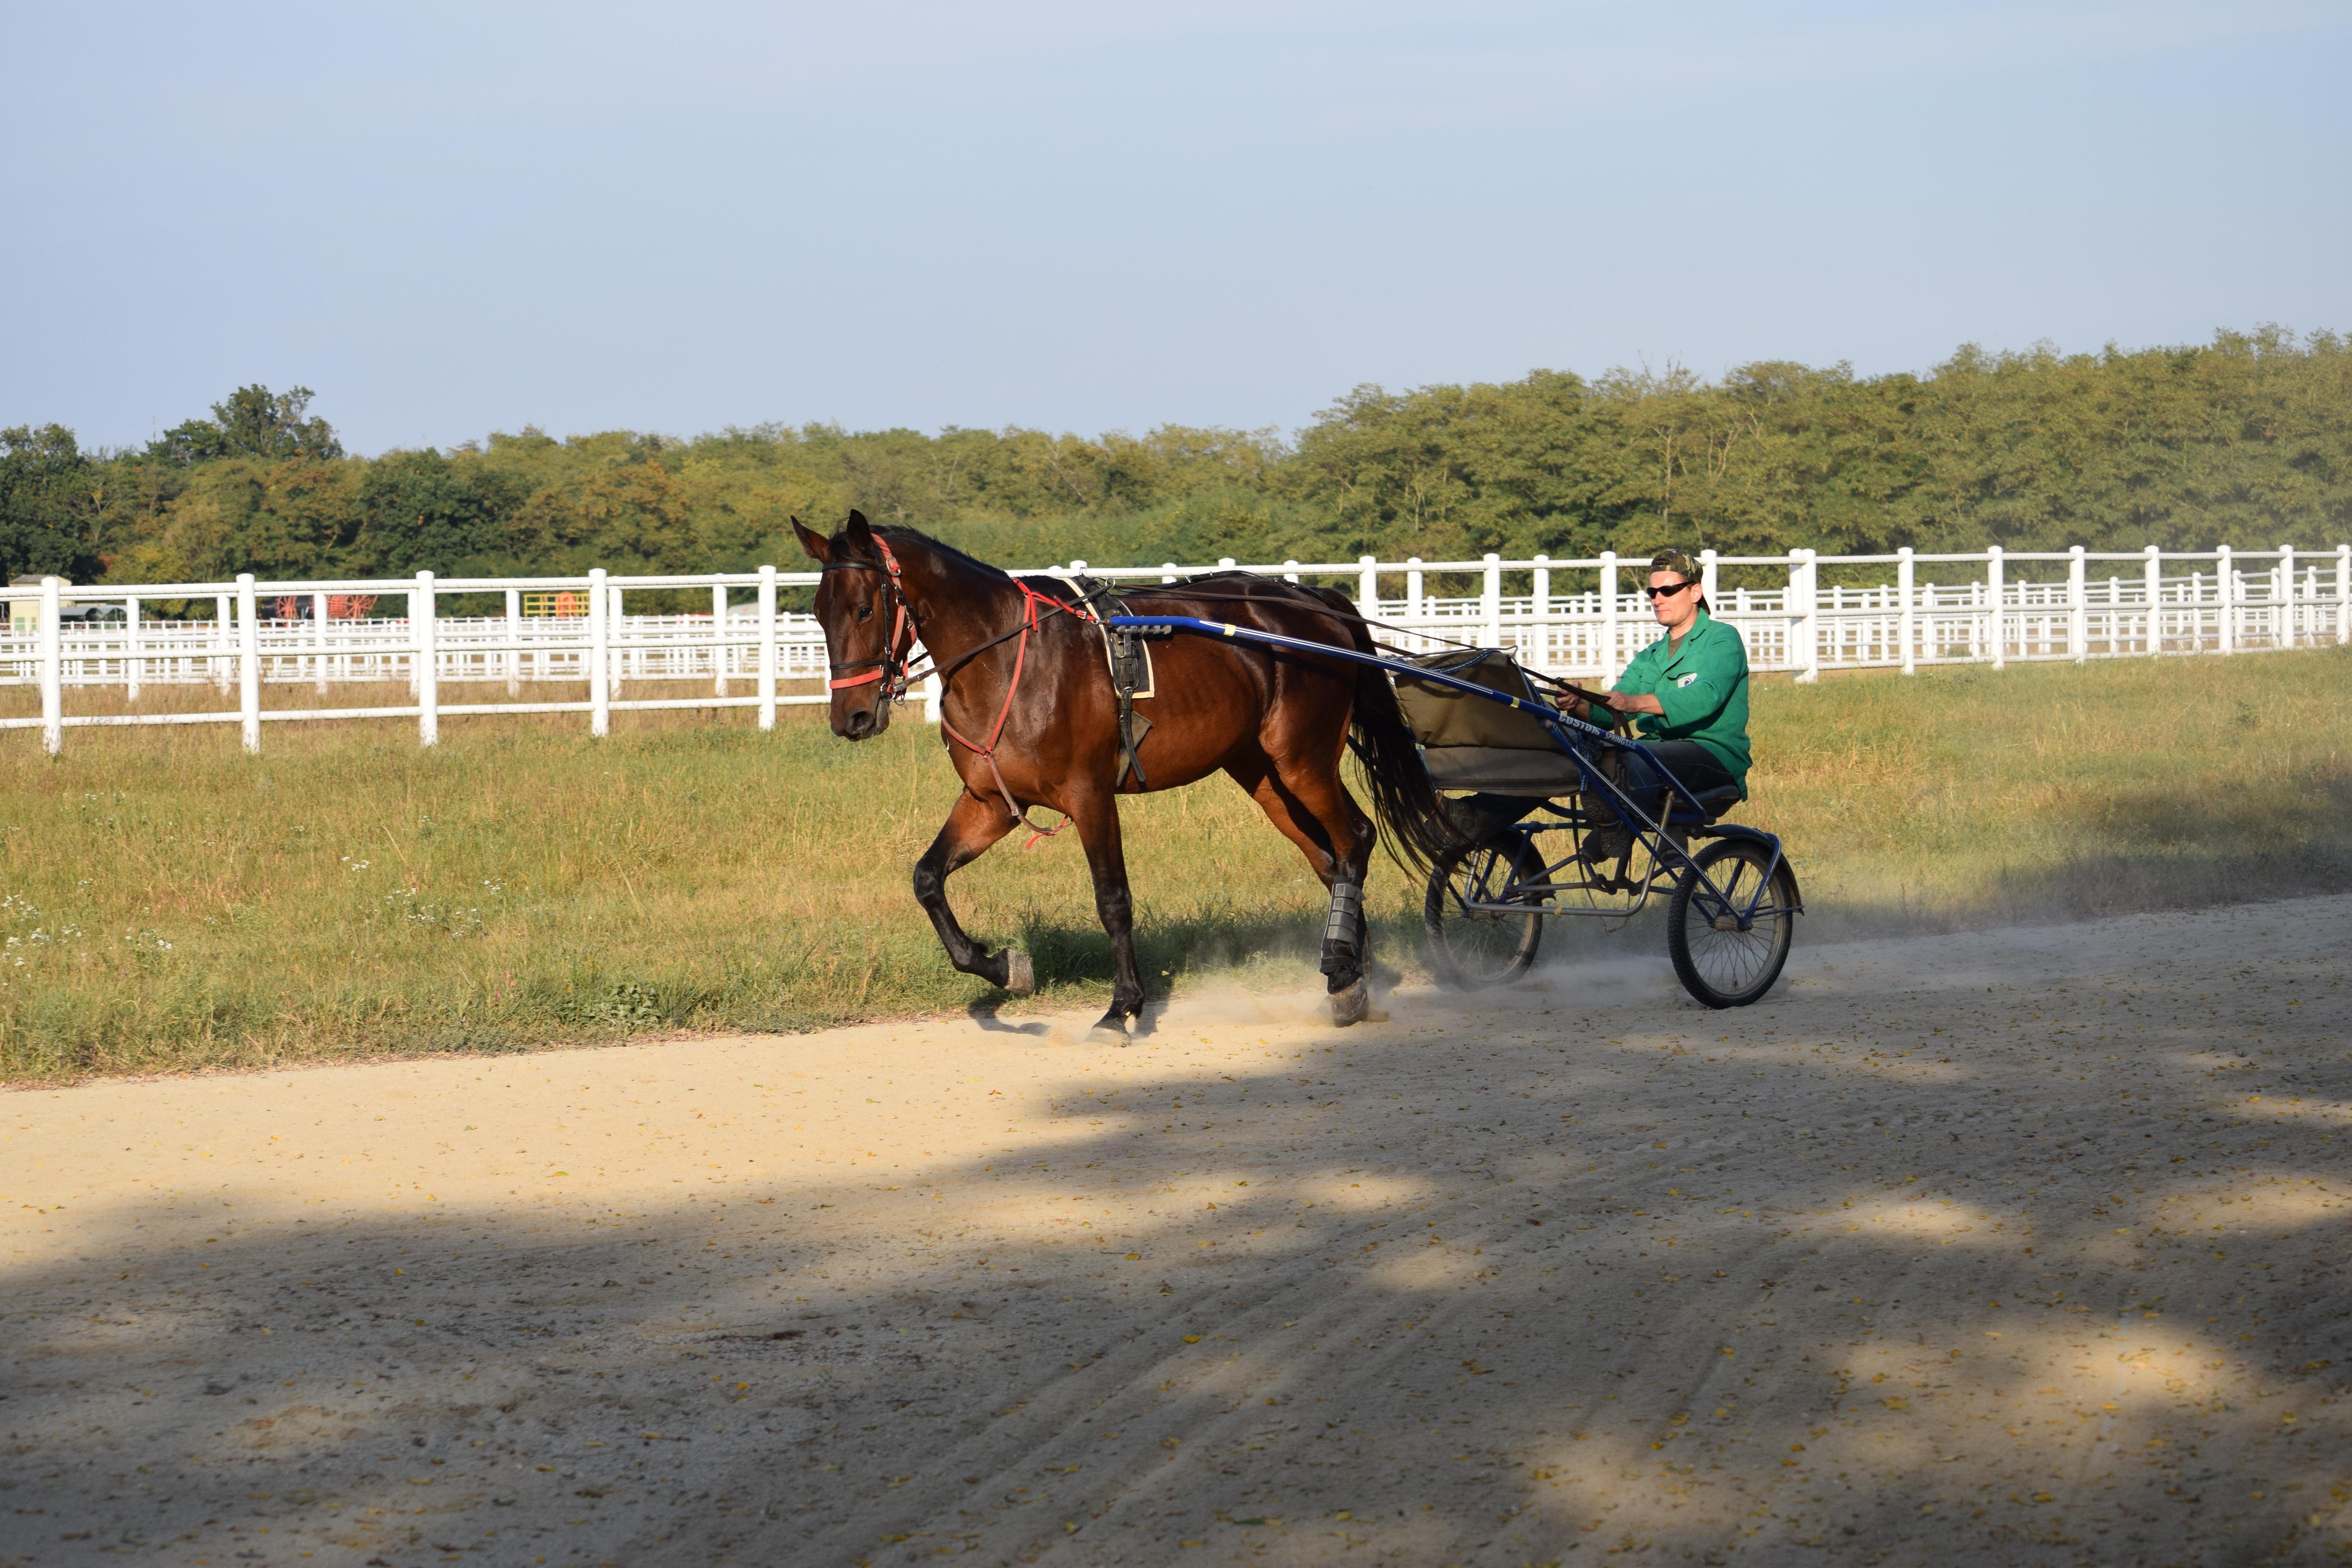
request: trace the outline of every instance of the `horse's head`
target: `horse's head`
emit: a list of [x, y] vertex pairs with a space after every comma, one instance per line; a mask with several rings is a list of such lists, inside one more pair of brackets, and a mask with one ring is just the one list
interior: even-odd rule
[[879, 733], [887, 727], [891, 703], [917, 634], [898, 575], [898, 564], [887, 545], [873, 533], [863, 513], [853, 510], [845, 529], [828, 539], [792, 520], [804, 552], [820, 563], [821, 576], [814, 610], [826, 640], [830, 666], [830, 724], [835, 735], [856, 742]]

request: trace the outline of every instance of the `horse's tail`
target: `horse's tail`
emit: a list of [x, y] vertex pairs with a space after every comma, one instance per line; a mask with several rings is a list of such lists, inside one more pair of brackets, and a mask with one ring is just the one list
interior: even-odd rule
[[[1409, 868], [1425, 870], [1436, 856], [1457, 842], [1444, 803], [1433, 784], [1387, 674], [1376, 668], [1357, 666], [1349, 743], [1361, 764], [1372, 806], [1391, 855]], [[1318, 591], [1345, 614], [1351, 643], [1359, 652], [1381, 652], [1355, 606], [1335, 590]]]

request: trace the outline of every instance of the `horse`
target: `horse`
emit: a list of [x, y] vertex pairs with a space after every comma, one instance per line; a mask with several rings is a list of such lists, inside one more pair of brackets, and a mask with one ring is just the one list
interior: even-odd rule
[[[1132, 910], [1118, 802], [1120, 795], [1180, 788], [1222, 770], [1300, 850], [1329, 896], [1320, 961], [1335, 1024], [1356, 1023], [1368, 1009], [1369, 931], [1360, 900], [1378, 830], [1340, 778], [1343, 752], [1357, 751], [1380, 825], [1412, 860], [1425, 861], [1444, 847], [1444, 815], [1386, 676], [1368, 665], [1192, 635], [1153, 644], [1151, 691], [1133, 699], [1148, 731], [1126, 752], [1104, 632], [1066, 579], [1014, 576], [909, 527], [876, 526], [857, 511], [830, 538], [792, 521], [803, 550], [821, 568], [814, 610], [827, 644], [832, 733], [853, 742], [882, 734], [908, 679], [908, 659], [919, 640], [941, 681], [941, 739], [964, 787], [913, 872], [913, 889], [955, 969], [1017, 995], [1035, 989], [1032, 959], [1011, 945], [992, 952], [963, 931], [946, 898], [946, 879], [1043, 807], [1074, 824], [1091, 871], [1097, 915], [1115, 952], [1111, 1003], [1089, 1037], [1125, 1042], [1145, 1000], [1132, 939]], [[1374, 646], [1356, 607], [1339, 593], [1229, 571], [1121, 593], [1136, 614], [1192, 615], [1369, 653]]]

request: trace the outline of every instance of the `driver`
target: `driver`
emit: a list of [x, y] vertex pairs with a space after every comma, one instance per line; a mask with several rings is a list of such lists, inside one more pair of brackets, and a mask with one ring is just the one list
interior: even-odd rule
[[[1612, 715], [1628, 716], [1657, 761], [1695, 795], [1729, 785], [1744, 795], [1751, 760], [1747, 732], [1748, 666], [1738, 632], [1708, 615], [1698, 563], [1685, 551], [1666, 548], [1654, 555], [1646, 588], [1655, 617], [1666, 633], [1634, 656], [1610, 691], [1591, 703], [1572, 699], [1564, 708], [1575, 717], [1606, 724], [1612, 721], [1592, 712], [1603, 705]], [[1664, 791], [1664, 781], [1643, 753], [1621, 751], [1625, 774], [1619, 782], [1638, 798]], [[1595, 859], [1617, 858], [1631, 844], [1624, 824], [1610, 822], [1586, 837]], [[1601, 814], [1616, 816], [1603, 800]]]

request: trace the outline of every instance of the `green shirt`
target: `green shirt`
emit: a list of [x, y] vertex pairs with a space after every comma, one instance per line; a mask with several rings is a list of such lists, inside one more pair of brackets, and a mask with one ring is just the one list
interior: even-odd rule
[[1747, 733], [1748, 668], [1742, 640], [1735, 629], [1717, 621], [1702, 610], [1675, 647], [1662, 637], [1635, 655], [1613, 686], [1619, 694], [1656, 696], [1664, 715], [1637, 714], [1637, 733], [1646, 740], [1696, 742], [1718, 760], [1743, 790], [1752, 760]]

